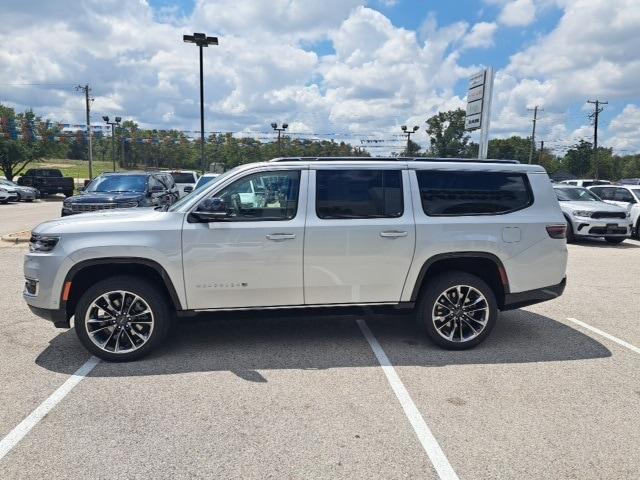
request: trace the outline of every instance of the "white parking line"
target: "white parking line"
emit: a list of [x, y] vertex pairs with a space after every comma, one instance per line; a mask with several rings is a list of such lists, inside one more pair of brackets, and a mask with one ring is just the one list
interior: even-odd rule
[[589, 325], [581, 321], [567, 316], [567, 320], [571, 321], [584, 328], [589, 330], [610, 340], [640, 355], [640, 348], [637, 347], [627, 342], [596, 328]]
[[34, 427], [81, 381], [87, 376], [100, 361], [97, 357], [92, 357], [85, 363], [55, 391], [19, 424], [0, 441], [0, 460], [17, 444], [28, 434], [30, 430]]
[[435, 438], [409, 394], [383, 349], [369, 328], [364, 320], [358, 318], [357, 323], [375, 355], [386, 376], [388, 381], [401, 405], [419, 440], [422, 446], [439, 476], [443, 480], [459, 480], [459, 478], [453, 469], [442, 449]]

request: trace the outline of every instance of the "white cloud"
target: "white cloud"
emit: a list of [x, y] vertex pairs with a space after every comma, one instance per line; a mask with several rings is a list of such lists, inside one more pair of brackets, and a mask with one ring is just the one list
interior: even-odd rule
[[468, 34], [466, 34], [462, 41], [462, 47], [466, 49], [473, 48], [487, 48], [494, 45], [494, 36], [497, 29], [497, 24], [488, 22], [478, 22], [472, 27]]
[[633, 104], [627, 104], [620, 114], [611, 120], [608, 126], [606, 142], [607, 146], [613, 147], [616, 152], [623, 153], [636, 152], [640, 150], [640, 106]]
[[498, 19], [499, 22], [507, 26], [526, 26], [530, 24], [535, 20], [536, 14], [536, 7], [533, 0], [513, 0], [506, 3], [503, 7]]

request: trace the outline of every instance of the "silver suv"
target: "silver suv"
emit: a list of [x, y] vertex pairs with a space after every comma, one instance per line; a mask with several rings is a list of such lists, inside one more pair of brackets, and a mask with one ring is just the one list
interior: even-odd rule
[[26, 280], [24, 298], [34, 313], [68, 329], [71, 316], [80, 341], [92, 353], [106, 360], [129, 360], [142, 357], [163, 342], [173, 318], [206, 311], [324, 306], [385, 305], [415, 309], [419, 323], [433, 341], [444, 348], [463, 349], [477, 345], [490, 334], [499, 312], [555, 298], [565, 290], [566, 224], [547, 174], [542, 167], [508, 162], [423, 159], [283, 158], [237, 167], [168, 208], [116, 210], [83, 214], [43, 223], [34, 230], [24, 267]]

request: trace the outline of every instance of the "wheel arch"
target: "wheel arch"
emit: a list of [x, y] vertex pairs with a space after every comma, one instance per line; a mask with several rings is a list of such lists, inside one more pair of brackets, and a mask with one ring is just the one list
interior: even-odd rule
[[419, 272], [411, 294], [411, 301], [416, 303], [425, 284], [435, 275], [448, 271], [462, 271], [476, 275], [484, 280], [494, 291], [499, 308], [503, 308], [506, 295], [510, 293], [508, 278], [503, 263], [496, 255], [486, 252], [465, 251], [439, 254], [433, 256], [424, 262]]
[[84, 292], [88, 289], [92, 282], [117, 275], [126, 274], [155, 281], [160, 287], [164, 289], [170, 300], [170, 304], [176, 312], [183, 309], [180, 299], [170, 277], [162, 265], [150, 259], [135, 257], [108, 257], [85, 260], [77, 263], [67, 272], [60, 295], [60, 308], [65, 310], [69, 319], [73, 315], [78, 301]]

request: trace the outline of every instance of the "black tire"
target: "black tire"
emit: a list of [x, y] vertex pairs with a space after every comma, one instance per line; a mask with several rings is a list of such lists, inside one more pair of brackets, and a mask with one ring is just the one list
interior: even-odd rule
[[74, 195], [73, 191], [70, 192], [66, 191], [68, 192], [64, 192], [64, 196], [67, 198], [68, 198]]
[[[98, 282], [92, 286], [83, 294], [78, 303], [75, 312], [74, 328], [79, 339], [85, 348], [94, 355], [106, 361], [131, 361], [144, 357], [164, 342], [171, 324], [172, 316], [168, 305], [160, 287], [156, 284], [140, 278], [131, 276], [114, 276]], [[153, 327], [149, 334], [148, 339], [137, 348], [126, 352], [115, 353], [116, 346], [112, 346], [113, 350], [109, 351], [109, 346], [105, 349], [101, 348], [90, 338], [85, 321], [88, 310], [96, 299], [102, 295], [116, 291], [126, 291], [138, 296], [147, 304], [152, 315]], [[131, 332], [132, 325], [121, 327], [121, 334]], [[106, 326], [106, 332], [110, 333], [116, 331], [116, 326]], [[132, 334], [128, 337], [141, 341], [138, 337]], [[123, 335], [124, 346], [130, 343]], [[107, 345], [111, 345], [114, 340], [107, 340]]]
[[[444, 348], [452, 350], [461, 350], [474, 347], [486, 339], [495, 325], [497, 318], [498, 308], [495, 294], [485, 281], [475, 275], [459, 271], [452, 271], [438, 275], [428, 282], [423, 288], [417, 310], [418, 322], [420, 326], [434, 343]], [[484, 318], [485, 325], [481, 330], [480, 322], [472, 323], [480, 333], [467, 340], [451, 340], [438, 333], [433, 314], [436, 308], [436, 303], [444, 293], [457, 286], [463, 286], [463, 295], [468, 298], [472, 291], [467, 289], [465, 293], [464, 287], [471, 287], [481, 294], [488, 309]], [[467, 324], [460, 328], [460, 332], [466, 331], [472, 334], [469, 326], [470, 322], [466, 320], [458, 320], [459, 325]], [[446, 329], [445, 323], [450, 324], [456, 320], [452, 320], [440, 324], [440, 328]], [[471, 316], [478, 315], [474, 312]]]
[[639, 217], [637, 222], [636, 223], [633, 235], [632, 235], [636, 240], [640, 240], [640, 217]]
[[574, 243], [575, 241], [575, 235], [573, 229], [572, 224], [567, 218], [566, 221], [567, 225], [566, 234], [566, 239], [567, 243]]
[[32, 202], [35, 200], [33, 199], [26, 199], [23, 201], [28, 202]]
[[605, 241], [611, 244], [618, 244], [622, 243], [625, 239], [624, 237], [605, 237]]

